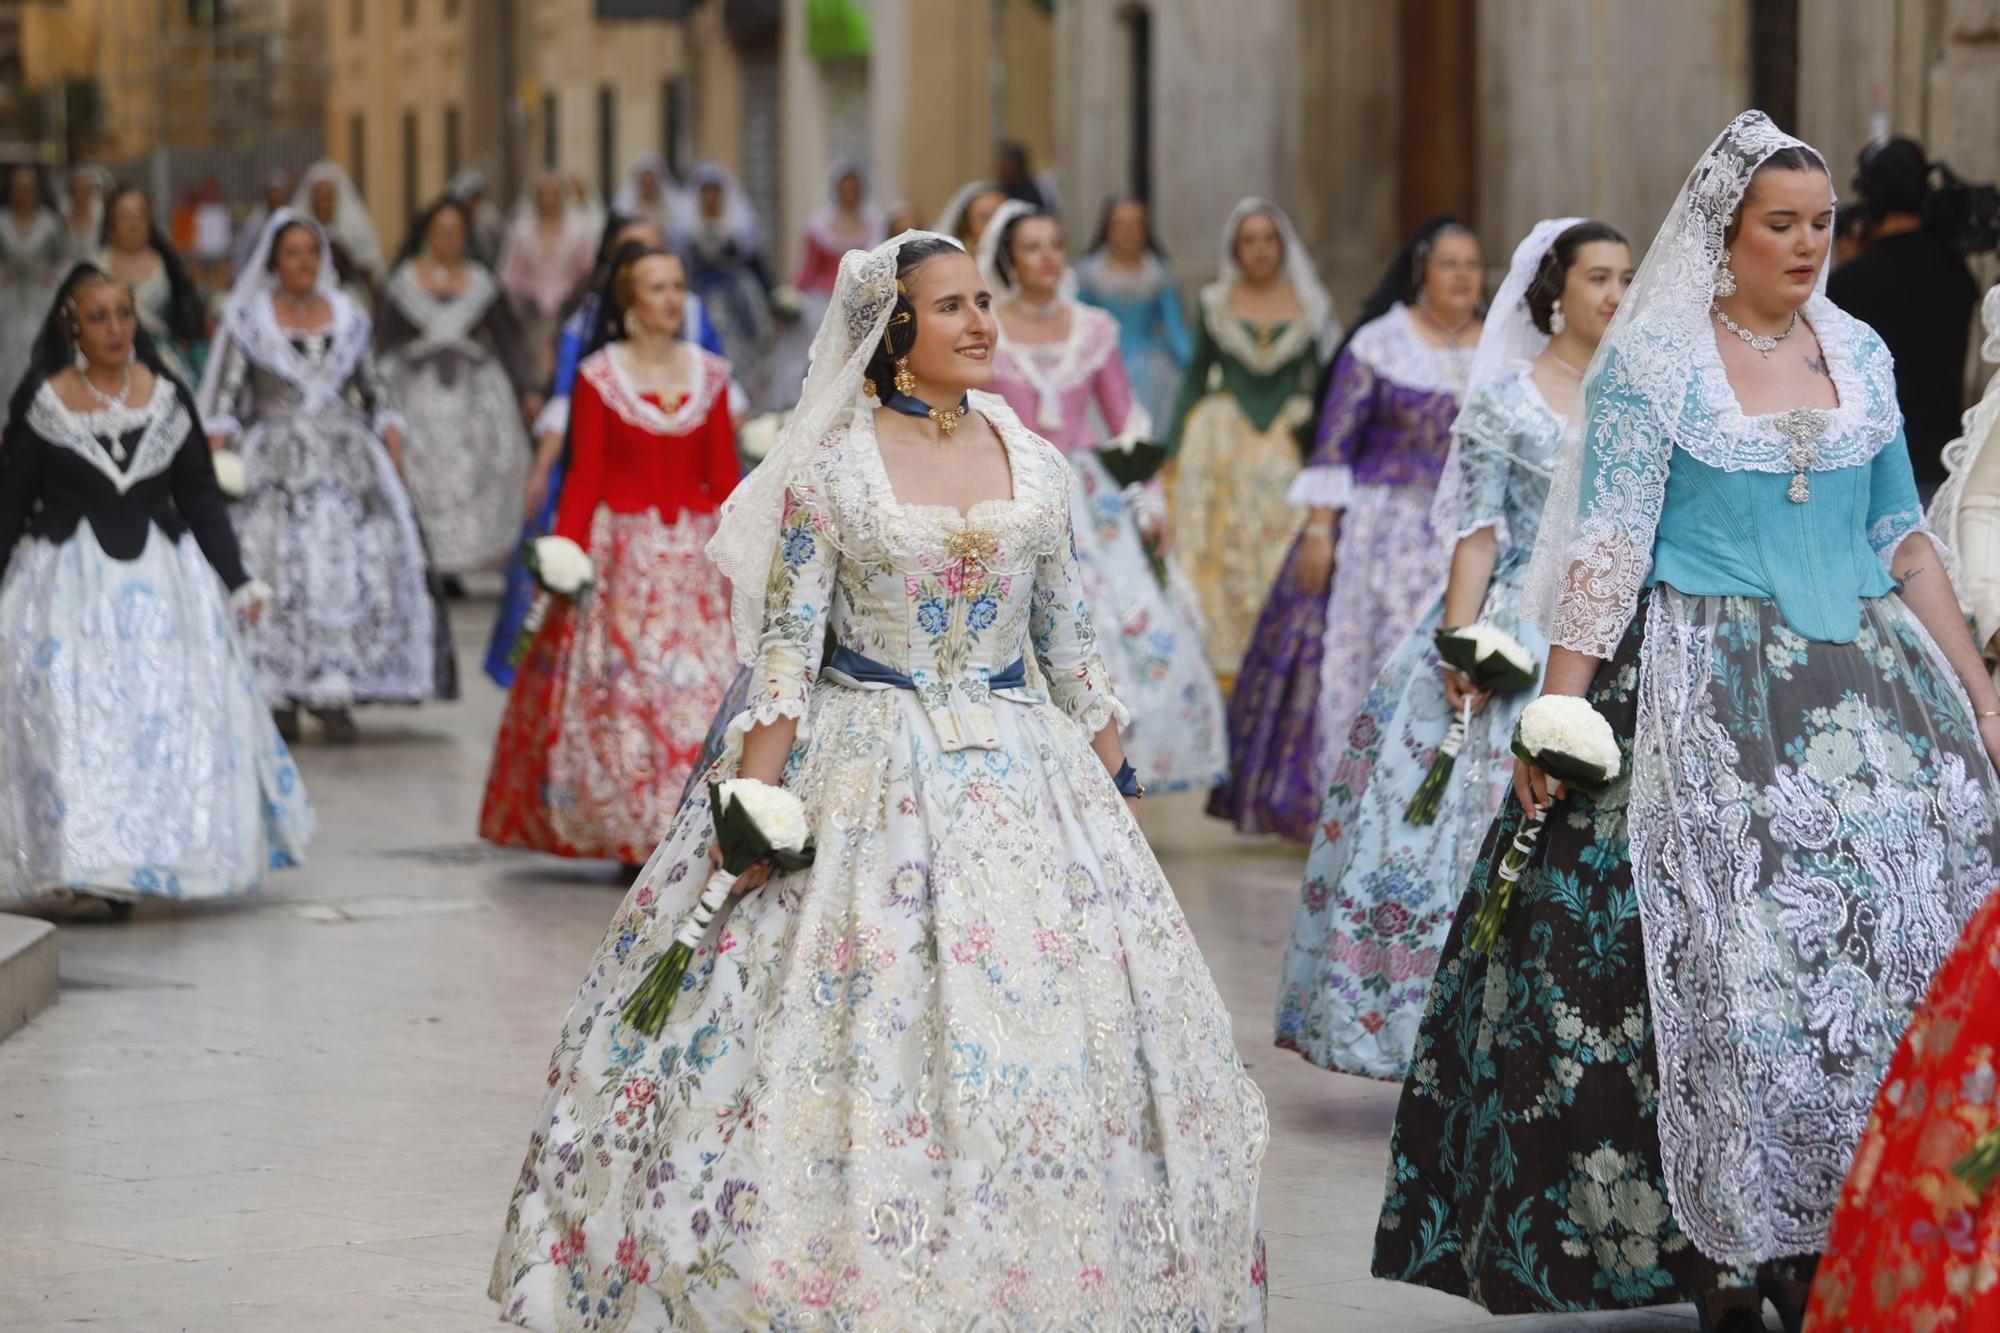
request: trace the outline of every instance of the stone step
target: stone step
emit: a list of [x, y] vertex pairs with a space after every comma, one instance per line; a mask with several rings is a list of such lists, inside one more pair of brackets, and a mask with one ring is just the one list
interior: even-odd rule
[[0, 1041], [22, 1026], [56, 999], [58, 948], [56, 926], [46, 921], [0, 912]]

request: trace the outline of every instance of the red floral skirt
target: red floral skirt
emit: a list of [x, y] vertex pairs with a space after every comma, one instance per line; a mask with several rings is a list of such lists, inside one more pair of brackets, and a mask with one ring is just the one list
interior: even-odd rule
[[728, 586], [702, 549], [716, 527], [715, 515], [685, 515], [667, 524], [651, 511], [621, 515], [600, 508], [593, 522], [590, 546], [597, 586], [576, 604], [556, 598], [515, 679], [498, 733], [481, 811], [480, 835], [494, 843], [571, 857], [643, 862], [666, 831], [735, 670]]
[[2000, 1184], [1979, 1195], [1952, 1171], [1954, 1166], [2000, 1119], [1996, 1106], [1996, 1047], [2000, 1047], [2000, 893], [1993, 894], [1973, 918], [1938, 972], [1895, 1056], [1849, 1172], [1813, 1289], [1808, 1330], [1957, 1333], [2000, 1329]]

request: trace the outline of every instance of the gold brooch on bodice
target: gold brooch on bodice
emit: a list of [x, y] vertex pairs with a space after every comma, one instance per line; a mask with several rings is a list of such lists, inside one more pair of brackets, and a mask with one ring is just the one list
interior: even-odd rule
[[1775, 424], [1780, 433], [1788, 440], [1787, 461], [1794, 474], [1787, 491], [1787, 498], [1794, 504], [1808, 503], [1811, 493], [1809, 472], [1818, 460], [1818, 442], [1830, 420], [1832, 413], [1825, 409], [1795, 408], [1778, 414]]
[[987, 530], [968, 526], [961, 529], [950, 537], [947, 544], [947, 551], [955, 561], [976, 561], [983, 565], [991, 561], [997, 553], [999, 545], [997, 538]]

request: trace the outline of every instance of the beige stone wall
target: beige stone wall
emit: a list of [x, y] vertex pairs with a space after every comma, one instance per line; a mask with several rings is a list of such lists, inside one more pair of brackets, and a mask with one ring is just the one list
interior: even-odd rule
[[[553, 97], [557, 120], [558, 170], [581, 177], [594, 188], [599, 186], [599, 89], [609, 84], [615, 97], [613, 179], [607, 184], [613, 192], [633, 159], [642, 152], [665, 152], [664, 84], [686, 64], [679, 25], [664, 21], [599, 22], [594, 16], [593, 0], [522, 0], [527, 35], [519, 52], [523, 84], [537, 91], [538, 114], [525, 118], [530, 149], [524, 164], [537, 170], [543, 167], [544, 128], [538, 111]], [[696, 112], [697, 120], [706, 125], [712, 117]]]
[[1480, 229], [1490, 268], [1503, 271], [1515, 243], [1542, 217], [1565, 214], [1594, 216], [1625, 230], [1638, 250], [1649, 244], [1694, 162], [1726, 123], [1749, 104], [1747, 0], [1678, 0], [1669, 6], [1636, 0], [1483, 0], [1478, 28], [1479, 70]]

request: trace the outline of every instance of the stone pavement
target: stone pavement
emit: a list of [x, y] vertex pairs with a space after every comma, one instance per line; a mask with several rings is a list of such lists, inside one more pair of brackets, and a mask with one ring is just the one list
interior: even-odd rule
[[[61, 915], [60, 1001], [0, 1045], [0, 1330], [267, 1333], [500, 1330], [484, 1294], [488, 1267], [558, 1022], [624, 886], [616, 869], [514, 855], [480, 845], [472, 833], [500, 695], [474, 670], [490, 607], [457, 605], [469, 700], [450, 706], [365, 711], [358, 748], [300, 747], [322, 828], [309, 867], [277, 876], [257, 898], [207, 909], [144, 905], [123, 925], [83, 908]], [[1465, 1302], [1369, 1279], [1366, 1267], [1397, 1089], [1319, 1071], [1268, 1044], [1274, 973], [1296, 896], [1301, 854], [1275, 844], [1242, 844], [1200, 814], [1198, 797], [1149, 800], [1146, 823], [1235, 1016], [1240, 1047], [1271, 1103], [1274, 1137], [1263, 1186], [1276, 1333], [1469, 1329], [1694, 1333], [1691, 1312], [1492, 1320]]]

